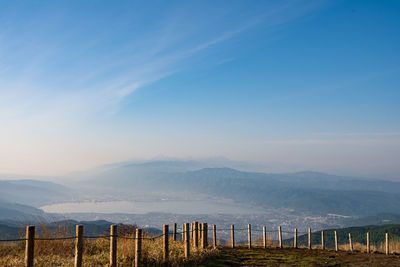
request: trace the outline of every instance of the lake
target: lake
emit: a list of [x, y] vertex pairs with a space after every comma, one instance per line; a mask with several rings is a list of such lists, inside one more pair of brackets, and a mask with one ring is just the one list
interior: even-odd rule
[[182, 214], [210, 214], [214, 213], [241, 214], [248, 214], [264, 211], [259, 208], [231, 203], [202, 200], [195, 200], [191, 201], [185, 200], [158, 200], [156, 201], [101, 201], [79, 202], [71, 202], [48, 205], [41, 207], [42, 210], [49, 213], [117, 213], [138, 214], [142, 214], [150, 212], [160, 212]]

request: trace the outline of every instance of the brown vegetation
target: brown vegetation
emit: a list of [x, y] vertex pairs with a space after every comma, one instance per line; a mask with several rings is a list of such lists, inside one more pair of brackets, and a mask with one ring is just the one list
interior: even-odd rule
[[[74, 253], [75, 239], [68, 239], [66, 240], [35, 240], [35, 266], [41, 267], [62, 266], [73, 266], [74, 262]], [[191, 255], [190, 260], [186, 260], [184, 256], [184, 244], [180, 241], [174, 241], [171, 237], [169, 240], [169, 261], [172, 266], [192, 265], [196, 265], [217, 254], [217, 250], [212, 248], [204, 249], [197, 249], [191, 246]], [[103, 238], [89, 239], [85, 239], [84, 243], [83, 262], [84, 266], [107, 266], [109, 263], [110, 244], [108, 236]], [[134, 266], [135, 240], [133, 240], [135, 227], [123, 226], [119, 226], [118, 233], [117, 258], [118, 266]], [[142, 244], [142, 262], [143, 266], [160, 266], [163, 262], [163, 249], [162, 238], [155, 238], [144, 233]], [[0, 245], [0, 266], [24, 266], [24, 259], [25, 241], [13, 242]], [[69, 236], [67, 228], [60, 227], [52, 231], [45, 225], [40, 225], [40, 234], [35, 237], [41, 239], [61, 238]]]

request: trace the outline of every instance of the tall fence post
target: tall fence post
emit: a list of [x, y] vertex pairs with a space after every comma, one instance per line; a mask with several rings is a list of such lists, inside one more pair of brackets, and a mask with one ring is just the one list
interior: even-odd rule
[[234, 229], [234, 225], [231, 225], [231, 244], [232, 248], [235, 248], [235, 238]]
[[[198, 246], [202, 245], [201, 244], [202, 232], [201, 233], [202, 229], [202, 224], [201, 222], [197, 222], [196, 220], [197, 226], [197, 234]], [[194, 236], [196, 233], [194, 228], [193, 231], [192, 239], [194, 242]], [[193, 226], [194, 227], [195, 227], [194, 223]]]
[[135, 247], [135, 267], [140, 267], [141, 265], [141, 260], [142, 242], [142, 229], [136, 229]]
[[35, 230], [35, 226], [27, 226], [26, 229], [26, 237], [25, 256], [25, 266], [28, 267], [33, 267], [34, 263], [34, 246]]
[[191, 238], [194, 242], [195, 239], [195, 233], [196, 235], [195, 228], [195, 222], [192, 222], [191, 225], [191, 233], [190, 231]]
[[163, 259], [165, 263], [167, 263], [169, 258], [169, 225], [164, 224], [163, 227]]
[[117, 267], [117, 225], [111, 225], [110, 230], [110, 267]]
[[175, 222], [173, 225], [173, 241], [176, 241], [177, 239], [177, 225]]
[[322, 229], [321, 234], [321, 249], [324, 250], [325, 248], [324, 236], [324, 232]]
[[199, 223], [199, 241], [201, 245], [203, 241], [202, 238], [203, 240], [203, 229], [204, 231], [203, 227], [203, 223]]
[[370, 236], [369, 232], [367, 232], [366, 237], [367, 238], [366, 243], [367, 243], [366, 246], [367, 253], [370, 253]]
[[193, 235], [192, 233], [193, 238], [193, 242], [195, 247], [197, 248], [199, 244], [198, 240], [199, 238], [198, 222], [196, 221], [194, 222], [193, 223]]
[[216, 230], [216, 226], [217, 225], [213, 224], [213, 247], [216, 248], [217, 246], [217, 237]]
[[75, 250], [75, 255], [74, 266], [77, 267], [82, 267], [82, 263], [83, 247], [83, 225], [76, 225], [76, 231]]
[[250, 250], [252, 246], [251, 242], [252, 244], [251, 233], [251, 224], [248, 224], [248, 247]]
[[267, 239], [266, 226], [263, 226], [263, 246], [265, 250], [267, 247]]
[[349, 248], [351, 252], [353, 251], [353, 247], [351, 233], [349, 233]]
[[189, 259], [190, 255], [190, 238], [189, 227], [189, 223], [185, 223], [184, 226], [184, 246], [185, 258], [188, 259]]
[[203, 234], [202, 235], [202, 248], [205, 249], [208, 245], [208, 225], [207, 223], [203, 223], [202, 230]]
[[297, 248], [298, 247], [297, 242], [297, 234], [298, 236], [297, 228], [295, 228], [294, 231], [294, 243], [293, 244], [294, 248]]
[[278, 228], [279, 245], [280, 246], [278, 247], [283, 248], [282, 237], [282, 230], [280, 225]]
[[386, 255], [389, 255], [389, 241], [388, 234], [386, 231], [385, 236], [385, 251]]
[[335, 241], [334, 240], [335, 244], [335, 251], [338, 251], [339, 247], [338, 249], [338, 241], [337, 232], [335, 229], [334, 233], [334, 237]]
[[312, 249], [311, 233], [311, 228], [308, 228], [308, 249]]

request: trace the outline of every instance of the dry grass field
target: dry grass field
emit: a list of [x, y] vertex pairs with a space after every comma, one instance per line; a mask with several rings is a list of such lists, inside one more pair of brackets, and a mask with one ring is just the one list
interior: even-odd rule
[[[74, 266], [74, 261], [75, 245], [74, 240], [35, 240], [35, 256], [34, 260], [35, 266], [41, 267], [60, 266]], [[184, 244], [180, 241], [174, 241], [171, 237], [169, 240], [169, 261], [171, 265], [176, 266], [188, 265], [190, 266], [199, 264], [210, 258], [214, 257], [218, 254], [218, 250], [210, 248], [204, 249], [191, 247], [191, 255], [190, 260], [186, 260], [184, 256]], [[110, 242], [108, 237], [103, 238], [89, 239], [85, 239], [84, 243], [83, 262], [83, 266], [108, 266], [110, 255]], [[163, 246], [161, 238], [155, 238], [153, 241], [151, 236], [145, 235], [142, 241], [142, 257], [141, 261], [144, 266], [158, 266], [163, 264]], [[0, 245], [0, 266], [24, 266], [25, 241], [5, 243]], [[125, 234], [118, 238], [117, 253], [117, 258], [118, 266], [134, 266], [135, 240], [131, 239], [134, 234]], [[68, 236], [65, 229], [59, 228], [55, 233], [50, 231], [44, 225], [41, 229], [41, 233], [37, 238], [62, 238]]]
[[337, 266], [344, 266], [357, 267], [355, 266], [372, 267], [391, 267], [400, 266], [400, 256], [398, 255], [371, 254], [343, 251], [336, 252], [331, 250], [310, 250], [302, 248], [298, 249], [290, 248], [270, 248], [266, 249], [260, 248], [254, 248], [250, 250], [245, 247], [239, 247], [234, 249], [230, 248], [221, 248], [218, 256], [213, 259], [209, 260], [204, 264], [200, 264], [200, 266], [226, 267], [231, 266], [269, 266], [273, 267], [284, 266], [298, 266], [311, 267], [324, 266], [328, 267]]
[[[391, 255], [384, 255], [385, 248], [383, 243], [377, 246], [371, 245], [371, 254], [367, 254], [365, 244], [353, 243], [353, 252], [349, 252], [349, 244], [341, 244], [339, 253], [332, 250], [320, 250], [318, 245], [314, 245], [311, 251], [299, 245], [299, 249], [290, 248], [276, 249], [277, 242], [268, 235], [267, 240], [268, 249], [261, 248], [263, 244], [262, 239], [258, 238], [254, 240], [254, 248], [250, 250], [243, 245], [233, 249], [221, 246], [216, 249], [211, 248], [205, 249], [195, 248], [192, 243], [190, 261], [184, 258], [184, 244], [180, 241], [175, 241], [171, 238], [169, 244], [169, 260], [170, 266], [400, 266], [400, 244], [398, 240], [392, 240], [389, 244]], [[41, 267], [62, 266], [74, 266], [75, 244], [73, 240], [35, 240], [35, 266]], [[84, 244], [83, 262], [84, 266], [109, 266], [110, 250], [110, 239], [106, 236], [103, 238], [85, 239]], [[162, 238], [154, 238], [145, 234], [142, 243], [142, 257], [141, 261], [143, 266], [159, 266], [163, 264], [162, 245]], [[0, 244], [0, 266], [24, 266], [25, 241], [20, 241]], [[128, 231], [123, 234], [119, 233], [117, 253], [118, 266], [134, 266], [135, 240], [129, 238], [133, 238], [133, 231]], [[40, 229], [39, 238], [62, 238], [68, 236], [67, 230], [61, 227], [55, 231], [50, 231], [44, 224]]]
[[[73, 266], [74, 260], [74, 241], [57, 241], [35, 241], [35, 266]], [[196, 265], [205, 261], [206, 259], [214, 257], [218, 254], [218, 250], [212, 249], [199, 249], [191, 248], [191, 256], [190, 261], [186, 261], [184, 257], [184, 247], [182, 242], [174, 242], [171, 238], [169, 256], [171, 265], [175, 266], [190, 265]], [[97, 239], [85, 241], [83, 261], [84, 266], [107, 266], [109, 263], [109, 248], [110, 244], [108, 239]], [[23, 266], [25, 243], [21, 242], [14, 244], [9, 244], [0, 246], [0, 266]], [[163, 264], [162, 255], [162, 239], [157, 239], [153, 241], [149, 240], [142, 241], [142, 262], [144, 266], [157, 266]], [[117, 261], [119, 266], [133, 266], [134, 260], [135, 243], [134, 240], [128, 240], [120, 239], [118, 243]]]

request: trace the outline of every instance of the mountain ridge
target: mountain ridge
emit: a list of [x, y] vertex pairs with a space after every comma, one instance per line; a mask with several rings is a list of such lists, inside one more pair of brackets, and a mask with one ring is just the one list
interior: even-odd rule
[[[381, 212], [400, 213], [400, 182], [359, 178], [333, 175], [314, 171], [307, 171], [284, 173], [250, 172], [224, 166], [220, 167], [203, 166], [205, 162], [189, 161], [160, 161], [117, 164], [97, 172], [89, 172], [81, 181], [73, 183], [70, 188], [49, 182], [40, 182], [31, 180], [7, 181], [0, 181], [0, 195], [8, 201], [39, 207], [45, 205], [70, 201], [79, 201], [86, 200], [85, 195], [89, 193], [88, 198], [97, 200], [108, 201], [102, 197], [106, 194], [111, 200], [135, 200], [135, 195], [146, 196], [152, 199], [162, 199], [166, 196], [181, 196], [183, 191], [189, 198], [192, 194], [206, 198], [231, 200], [235, 203], [245, 203], [263, 208], [282, 208], [292, 210], [296, 213], [306, 213], [319, 215], [338, 214], [353, 216], [365, 216]], [[76, 199], [72, 196], [82, 196]], [[69, 181], [69, 176], [64, 179]]]

